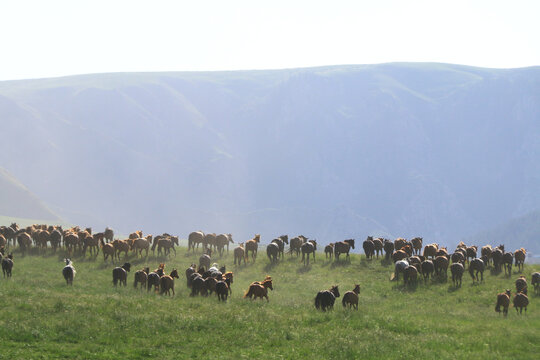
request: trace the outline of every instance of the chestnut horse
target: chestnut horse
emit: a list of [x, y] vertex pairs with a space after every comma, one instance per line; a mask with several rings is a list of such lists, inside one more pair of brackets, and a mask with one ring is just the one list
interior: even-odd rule
[[267, 277], [267, 279], [266, 279], [261, 283], [256, 282], [251, 284], [247, 292], [245, 293], [244, 298], [248, 297], [251, 299], [264, 298], [262, 297], [266, 298], [267, 302], [269, 301], [267, 293], [268, 293], [268, 288], [273, 291], [273, 288], [272, 279]]

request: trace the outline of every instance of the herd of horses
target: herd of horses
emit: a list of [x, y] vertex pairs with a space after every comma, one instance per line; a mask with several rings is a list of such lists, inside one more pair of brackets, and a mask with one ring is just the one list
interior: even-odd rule
[[[488, 245], [479, 248], [475, 245], [468, 246], [461, 241], [452, 253], [435, 243], [424, 245], [421, 236], [410, 239], [398, 238], [393, 241], [387, 239], [368, 236], [362, 245], [367, 260], [382, 256], [385, 264], [394, 263], [394, 270], [391, 280], [398, 280], [401, 274], [405, 286], [416, 286], [421, 277], [426, 283], [430, 278], [446, 280], [448, 267], [451, 273], [453, 286], [461, 287], [462, 277], [467, 267], [473, 282], [482, 283], [484, 271], [491, 266], [494, 273], [504, 272], [511, 277], [513, 264], [522, 273], [527, 250], [521, 248], [513, 252], [506, 252], [503, 244], [496, 247]], [[114, 239], [114, 231], [107, 227], [103, 232], [93, 233], [91, 228], [72, 227], [65, 230], [58, 226], [38, 224], [22, 228], [13, 222], [10, 226], [0, 226], [0, 256], [4, 277], [11, 277], [13, 265], [13, 253], [6, 254], [8, 249], [16, 244], [23, 256], [34, 246], [40, 253], [50, 248], [54, 252], [63, 247], [68, 257], [62, 272], [67, 284], [72, 285], [76, 271], [70, 258], [74, 255], [84, 256], [88, 253], [92, 256], [97, 256], [101, 250], [106, 262], [109, 258], [113, 263], [123, 255], [126, 260], [130, 251], [138, 257], [148, 256], [150, 250], [160, 256], [176, 255], [175, 245], [179, 245], [178, 237], [167, 234], [143, 236], [142, 231], [135, 231], [125, 240]], [[191, 291], [191, 296], [215, 294], [220, 301], [225, 301], [232, 291], [233, 273], [210, 263], [213, 251], [221, 257], [234, 241], [231, 234], [219, 234], [196, 231], [188, 235], [188, 253], [202, 249], [203, 253], [199, 259], [199, 266], [192, 264], [185, 272], [188, 287]], [[285, 257], [285, 245], [289, 246], [288, 252], [290, 256], [302, 254], [302, 263], [309, 267], [311, 257], [315, 261], [318, 241], [299, 235], [289, 239], [288, 235], [281, 235], [266, 245], [266, 254], [271, 264], [276, 264]], [[174, 280], [179, 278], [178, 271], [174, 269], [166, 275], [162, 263], [153, 272], [147, 267], [134, 272], [134, 286], [166, 294], [174, 293]], [[233, 250], [235, 266], [256, 261], [261, 236], [257, 233], [253, 238], [238, 244]], [[350, 261], [350, 251], [355, 248], [355, 239], [348, 239], [326, 245], [324, 251], [326, 259], [340, 261], [340, 255], [345, 255], [345, 261]], [[253, 282], [244, 294], [245, 298], [265, 298], [268, 302], [268, 289], [273, 290], [272, 278], [268, 276], [263, 280]], [[336, 298], [340, 296], [338, 286], [334, 285], [330, 289], [319, 291], [315, 298], [315, 307], [324, 311], [332, 308]], [[528, 306], [527, 279], [522, 275], [516, 282], [516, 291], [513, 301], [514, 307], [521, 313]], [[127, 285], [127, 275], [131, 269], [131, 264], [127, 262], [113, 269], [113, 285]], [[343, 306], [357, 309], [360, 289], [358, 284], [341, 298]], [[512, 291], [508, 290], [497, 295], [496, 311], [507, 315]], [[536, 293], [540, 295], [540, 273], [532, 273], [532, 284]]]

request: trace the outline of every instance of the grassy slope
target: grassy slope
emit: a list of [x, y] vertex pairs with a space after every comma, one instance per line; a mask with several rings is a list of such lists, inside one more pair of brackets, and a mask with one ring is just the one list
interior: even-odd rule
[[[509, 278], [487, 274], [483, 284], [473, 286], [467, 274], [461, 289], [456, 290], [448, 283], [422, 284], [415, 289], [405, 289], [402, 284], [388, 281], [391, 267], [384, 267], [378, 260], [370, 261], [353, 254], [350, 263], [333, 264], [324, 260], [320, 253], [315, 264], [305, 269], [295, 258], [271, 267], [261, 252], [256, 264], [235, 269], [229, 256], [218, 262], [236, 273], [232, 295], [227, 303], [218, 303], [216, 296], [190, 298], [183, 274], [189, 262], [197, 262], [199, 255], [186, 255], [184, 249], [179, 249], [177, 256], [167, 260], [167, 269], [180, 268], [181, 278], [176, 281], [176, 296], [169, 298], [132, 289], [133, 272], [128, 275], [128, 287], [115, 289], [112, 285], [111, 264], [103, 264], [103, 259], [74, 259], [77, 274], [73, 288], [67, 288], [61, 275], [61, 255], [15, 257], [14, 278], [0, 281], [0, 298], [4, 300], [0, 326], [0, 353], [7, 358], [130, 358], [309, 358], [316, 359], [339, 358], [462, 358], [478, 355], [489, 359], [535, 358], [540, 350], [537, 339], [540, 334], [539, 298], [533, 295], [526, 315], [518, 316], [512, 308], [507, 320], [494, 312], [496, 294], [506, 288], [512, 288], [516, 274]], [[340, 297], [333, 312], [325, 313], [315, 311], [313, 301], [316, 291], [338, 283], [342, 294], [353, 287], [354, 283], [361, 283], [360, 311], [342, 310]], [[266, 274], [272, 275], [275, 289], [270, 295], [270, 303], [244, 300], [242, 296], [251, 281], [263, 279]], [[148, 265], [155, 268], [162, 259], [150, 257], [149, 261], [131, 259], [135, 269]], [[533, 271], [540, 271], [540, 266], [525, 266], [528, 279]]]

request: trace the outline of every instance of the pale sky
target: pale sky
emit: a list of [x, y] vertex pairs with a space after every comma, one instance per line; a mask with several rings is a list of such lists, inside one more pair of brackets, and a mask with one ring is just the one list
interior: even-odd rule
[[273, 69], [349, 64], [372, 64], [388, 62], [439, 62], [498, 68], [510, 68], [540, 65], [540, 1], [456, 0], [452, 1], [420, 0], [325, 1], [307, 0], [238, 1], [230, 0], [166, 1], [110, 0], [104, 1], [10, 0], [0, 2], [0, 80], [36, 78], [107, 72]]

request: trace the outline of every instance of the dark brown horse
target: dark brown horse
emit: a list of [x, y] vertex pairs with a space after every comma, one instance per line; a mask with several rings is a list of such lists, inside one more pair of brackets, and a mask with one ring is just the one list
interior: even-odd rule
[[134, 275], [134, 286], [136, 289], [139, 283], [141, 284], [141, 290], [147, 287], [148, 276], [149, 272], [149, 268], [148, 267], [144, 268], [144, 269], [136, 271]]
[[316, 240], [308, 240], [306, 243], [302, 244], [301, 248], [302, 256], [302, 260], [305, 266], [306, 264], [306, 254], [307, 256], [307, 265], [309, 265], [310, 254], [313, 254], [313, 261], [315, 261], [315, 253], [317, 248], [317, 244]]
[[346, 255], [346, 259], [350, 260], [350, 256], [349, 253], [351, 248], [353, 248], [354, 250], [355, 240], [353, 239], [349, 239], [339, 242], [334, 243], [334, 256], [336, 261], [339, 261], [339, 258], [340, 254], [345, 253]]
[[243, 260], [244, 262], [244, 266], [246, 263], [246, 259], [244, 245], [245, 244], [241, 243], [234, 249], [233, 254], [234, 252], [234, 265], [238, 264], [239, 266]]
[[333, 309], [334, 303], [336, 298], [340, 296], [338, 285], [334, 285], [328, 290], [319, 291], [315, 298], [315, 305], [316, 309], [321, 309], [319, 310], [325, 311], [328, 309]]
[[282, 257], [284, 256], [284, 248], [285, 244], [289, 244], [288, 237], [288, 235], [281, 235], [281, 236], [277, 238], [272, 240], [272, 243], [274, 243], [278, 245], [279, 251], [279, 256]]
[[518, 268], [518, 271], [523, 271], [523, 268], [526, 256], [526, 250], [523, 248], [518, 249], [520, 250], [516, 250], [514, 254], [515, 264]]
[[503, 312], [504, 316], [507, 316], [510, 302], [510, 298], [511, 294], [510, 290], [507, 289], [505, 293], [499, 293], [497, 296], [497, 301], [495, 309], [495, 311], [499, 313], [499, 315], [501, 311], [501, 307], [503, 308]]
[[116, 287], [119, 281], [121, 286], [122, 285], [127, 286], [127, 272], [129, 272], [131, 267], [131, 264], [126, 262], [121, 266], [123, 267], [118, 267], [114, 268], [112, 272], [113, 276], [113, 285]]

